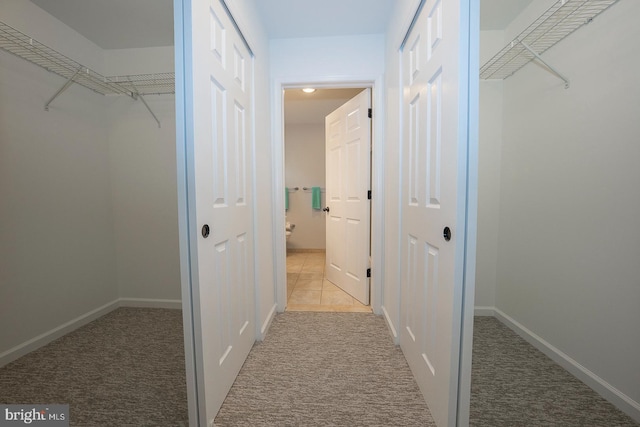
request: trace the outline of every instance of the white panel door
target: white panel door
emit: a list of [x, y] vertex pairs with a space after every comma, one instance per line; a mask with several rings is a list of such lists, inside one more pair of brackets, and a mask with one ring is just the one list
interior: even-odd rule
[[252, 57], [219, 0], [192, 0], [186, 10], [191, 12], [185, 19], [186, 38], [191, 35], [192, 50], [185, 59], [185, 116], [187, 144], [193, 144], [192, 151], [193, 172], [189, 186], [190, 210], [195, 210], [195, 218], [190, 214], [190, 236], [196, 243], [191, 245], [192, 279], [197, 376], [205, 381], [198, 384], [198, 399], [201, 412], [206, 418], [200, 422], [208, 425], [215, 416], [255, 340], [255, 311], [253, 227], [251, 182], [252, 178], [252, 114], [251, 110], [252, 88]]
[[[402, 203], [401, 346], [434, 418], [438, 426], [455, 426], [457, 394], [464, 253], [466, 170], [466, 104], [460, 100], [460, 80], [466, 73], [460, 62], [461, 46], [461, 1], [427, 0], [405, 43], [402, 53], [403, 92]], [[446, 229], [450, 230], [451, 238], [446, 237]]]
[[365, 305], [369, 304], [369, 279], [366, 273], [369, 265], [370, 245], [370, 201], [368, 197], [370, 182], [371, 120], [367, 115], [371, 104], [371, 89], [366, 89], [326, 117], [325, 121], [326, 155], [326, 232], [326, 278]]

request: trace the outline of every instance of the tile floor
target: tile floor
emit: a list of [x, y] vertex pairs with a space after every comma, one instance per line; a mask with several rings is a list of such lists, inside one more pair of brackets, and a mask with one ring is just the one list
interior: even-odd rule
[[286, 260], [287, 268], [287, 292], [288, 298], [287, 311], [317, 311], [350, 312], [371, 312], [370, 306], [365, 306], [330, 282], [324, 277], [325, 261], [325, 252], [288, 252]]

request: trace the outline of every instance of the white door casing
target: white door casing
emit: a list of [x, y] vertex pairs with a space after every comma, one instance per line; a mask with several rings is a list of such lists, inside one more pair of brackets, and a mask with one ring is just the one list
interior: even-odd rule
[[[184, 115], [187, 152], [187, 166], [191, 276], [196, 371], [198, 378], [198, 402], [201, 425], [210, 425], [255, 341], [254, 235], [252, 181], [252, 76], [253, 62], [251, 53], [219, 0], [185, 1], [185, 45], [191, 44], [191, 51], [185, 48], [184, 71]], [[209, 226], [209, 235], [205, 237], [203, 226]]]
[[327, 116], [325, 120], [326, 180], [326, 222], [326, 275], [327, 279], [364, 304], [369, 305], [370, 281], [367, 275], [370, 252], [370, 201], [367, 194], [370, 189], [371, 145], [371, 119], [367, 116], [371, 105], [371, 90], [367, 88]]
[[[460, 348], [460, 328], [464, 265], [466, 168], [466, 122], [460, 120], [465, 103], [460, 100], [460, 77], [464, 71], [460, 62], [461, 44], [460, 1], [426, 0], [403, 46], [402, 55], [403, 112], [402, 173], [402, 221], [401, 338], [401, 346], [437, 425], [442, 426], [455, 426]], [[451, 230], [451, 238], [448, 242], [444, 236], [445, 226]]]

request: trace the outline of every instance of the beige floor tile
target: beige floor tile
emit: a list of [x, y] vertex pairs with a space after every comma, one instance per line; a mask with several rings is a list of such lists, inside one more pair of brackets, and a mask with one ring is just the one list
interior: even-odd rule
[[342, 291], [324, 291], [323, 289], [321, 297], [321, 305], [353, 305], [353, 298], [349, 295]]
[[301, 270], [301, 272], [306, 273], [324, 273], [324, 264], [313, 264], [309, 265], [305, 264]]
[[288, 261], [286, 265], [287, 273], [300, 273], [301, 269], [302, 271], [303, 264], [301, 263], [290, 263]]
[[363, 305], [324, 277], [325, 253], [293, 253], [287, 255], [287, 291], [288, 299], [286, 311], [313, 311], [336, 312], [372, 312], [371, 307]]
[[321, 296], [322, 291], [318, 290], [302, 290], [294, 289], [294, 290], [289, 298], [289, 304], [320, 304]]
[[323, 290], [323, 282], [322, 278], [314, 279], [303, 279], [301, 276], [296, 283], [296, 289], [303, 290], [315, 290], [319, 291]]
[[321, 272], [307, 272], [303, 269], [299, 275], [299, 279], [304, 280], [315, 280], [313, 279], [319, 280], [323, 280], [325, 275]]
[[323, 283], [323, 291], [341, 291], [341, 289], [337, 286], [328, 280], [324, 278]]

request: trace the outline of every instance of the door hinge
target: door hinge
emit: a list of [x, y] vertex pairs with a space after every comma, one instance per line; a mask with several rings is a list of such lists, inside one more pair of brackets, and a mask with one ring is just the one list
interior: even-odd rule
[[368, 110], [368, 117], [371, 118], [372, 118], [372, 110], [370, 107]]
[[372, 191], [370, 190], [368, 190], [367, 195], [368, 200], [371, 200], [372, 198]]
[[366, 277], [369, 278], [371, 277], [371, 268], [368, 268], [366, 272]]

